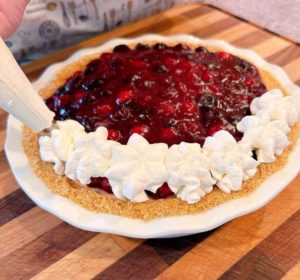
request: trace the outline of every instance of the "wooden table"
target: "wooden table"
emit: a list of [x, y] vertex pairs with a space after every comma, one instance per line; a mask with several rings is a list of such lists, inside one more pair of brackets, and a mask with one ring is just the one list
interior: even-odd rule
[[[100, 234], [82, 231], [66, 224], [50, 214], [35, 206], [19, 188], [11, 173], [2, 147], [5, 137], [6, 115], [2, 112], [0, 122], [1, 127], [0, 180], [0, 279], [21, 280], [30, 279], [117, 279], [217, 279], [300, 279], [300, 177], [293, 181], [288, 188], [263, 208], [256, 212], [234, 220], [213, 231], [182, 238], [166, 240], [137, 240], [109, 234]], [[129, 37], [147, 33], [173, 34], [188, 33], [205, 38], [214, 38], [223, 39], [239, 47], [251, 48], [271, 62], [281, 65], [293, 80], [300, 85], [300, 47], [296, 44], [242, 20], [211, 7], [202, 5], [188, 5], [175, 8], [153, 17], [125, 26], [106, 34], [90, 39], [24, 67], [24, 71], [31, 79], [35, 79], [43, 69], [54, 62], [64, 59], [78, 49], [94, 46], [114, 37]]]

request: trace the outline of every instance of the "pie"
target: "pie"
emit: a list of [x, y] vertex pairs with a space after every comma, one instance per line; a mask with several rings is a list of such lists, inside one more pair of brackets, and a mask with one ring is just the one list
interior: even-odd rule
[[289, 153], [293, 148], [298, 137], [298, 113], [289, 94], [277, 79], [244, 59], [224, 51], [208, 46], [202, 46], [181, 42], [166, 44], [159, 42], [144, 42], [133, 45], [118, 45], [112, 50], [83, 57], [68, 65], [53, 77], [53, 81], [39, 90], [47, 105], [55, 114], [55, 124], [51, 129], [38, 134], [25, 127], [23, 145], [33, 170], [52, 191], [73, 201], [92, 211], [148, 220], [160, 217], [198, 213], [230, 200], [250, 194], [267, 178], [285, 165]]

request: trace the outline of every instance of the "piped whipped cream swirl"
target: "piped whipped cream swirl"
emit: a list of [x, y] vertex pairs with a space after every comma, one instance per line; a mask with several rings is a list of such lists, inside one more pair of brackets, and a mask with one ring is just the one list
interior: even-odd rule
[[229, 132], [222, 130], [217, 132], [211, 137], [206, 138], [203, 148], [207, 153], [211, 161], [211, 171], [212, 175], [216, 180], [216, 185], [223, 191], [227, 193], [241, 189], [243, 179], [246, 180], [255, 174], [258, 163], [252, 156], [251, 147], [244, 143], [237, 142]]
[[294, 125], [297, 121], [299, 116], [298, 110], [297, 110], [295, 98], [291, 96], [284, 96], [282, 92], [278, 89], [274, 89], [264, 94], [260, 97], [254, 99], [251, 103], [250, 108], [252, 115], [255, 115], [263, 119], [269, 118], [271, 121], [278, 120], [282, 121], [290, 126]]
[[95, 132], [87, 133], [81, 135], [75, 140], [74, 144], [74, 148], [66, 162], [65, 175], [69, 178], [74, 180], [78, 180], [82, 184], [88, 184], [91, 182], [91, 178], [103, 177], [106, 171], [108, 170], [111, 156], [111, 151], [113, 146], [117, 146], [121, 145], [118, 142], [107, 140], [108, 134], [108, 130], [104, 127], [99, 127]]
[[39, 139], [40, 149], [40, 153], [42, 160], [54, 163], [54, 171], [61, 175], [64, 174], [65, 167], [64, 162], [67, 161], [74, 148], [74, 141], [78, 138], [85, 134], [84, 127], [76, 121], [72, 120], [68, 120], [64, 121], [57, 121], [56, 126], [58, 127], [51, 130], [50, 136], [41, 136]]
[[200, 144], [194, 143], [187, 143], [183, 142], [178, 145], [172, 145], [168, 152], [166, 162], [169, 177], [167, 182], [171, 190], [179, 197], [190, 204], [198, 202], [203, 196], [212, 191], [214, 183], [216, 182], [212, 177], [210, 171], [211, 165], [211, 161], [209, 157], [205, 155], [201, 148]]
[[112, 150], [111, 165], [105, 174], [107, 178], [108, 178], [114, 194], [121, 199], [128, 199], [135, 202], [141, 202], [149, 199], [145, 191], [148, 190], [155, 193], [162, 184], [167, 181], [168, 175], [167, 169], [165, 164], [165, 160], [168, 149], [167, 145], [163, 143], [153, 144], [149, 144], [147, 140], [138, 134], [133, 134], [129, 139], [127, 145], [112, 146]]
[[243, 143], [247, 143], [256, 153], [258, 161], [264, 163], [269, 163], [275, 161], [276, 157], [274, 156], [282, 154], [284, 148], [288, 146], [289, 142], [287, 136], [290, 131], [289, 125], [283, 121], [277, 120], [271, 121], [267, 118], [260, 118], [257, 116], [245, 116], [237, 125], [237, 127], [240, 132], [244, 133], [242, 140]]
[[[169, 148], [163, 143], [149, 144], [147, 140], [138, 134], [133, 134], [126, 145], [107, 139], [107, 129], [101, 126], [94, 132], [86, 133], [83, 126], [74, 120], [57, 121], [57, 127], [52, 129], [49, 135], [41, 136], [39, 140], [41, 159], [54, 164], [54, 170], [57, 174], [64, 175], [85, 185], [90, 183], [92, 177], [108, 177], [114, 195], [120, 199], [126, 199], [136, 202], [141, 202], [149, 199], [146, 193], [147, 190], [155, 193], [162, 184], [167, 182], [172, 191], [181, 199], [190, 203], [196, 203], [207, 193], [212, 191], [214, 184], [227, 193], [241, 189], [243, 180], [247, 180], [255, 174], [257, 166], [260, 162], [266, 163], [275, 161], [289, 143], [287, 136], [291, 127], [298, 121], [299, 115], [294, 97], [283, 95], [280, 90], [273, 90], [253, 100], [250, 107], [252, 115], [244, 117], [237, 125], [238, 130], [244, 134], [242, 140], [237, 142], [228, 131], [219, 131], [206, 139], [203, 148], [198, 144], [182, 142]], [[252, 155], [252, 150], [257, 154], [257, 162]]]

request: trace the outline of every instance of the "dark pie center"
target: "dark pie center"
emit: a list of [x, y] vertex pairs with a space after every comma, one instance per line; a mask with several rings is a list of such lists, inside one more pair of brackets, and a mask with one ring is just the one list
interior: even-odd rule
[[250, 113], [249, 108], [251, 102], [254, 98], [262, 95], [266, 90], [257, 69], [246, 61], [225, 52], [210, 52], [201, 46], [193, 50], [186, 46], [181, 44], [171, 47], [161, 44], [156, 44], [152, 46], [138, 44], [133, 50], [124, 45], [117, 46], [112, 53], [104, 53], [97, 59], [90, 62], [84, 71], [75, 72], [46, 102], [49, 108], [54, 111], [56, 120], [74, 119], [82, 124], [88, 132], [93, 131], [100, 126], [108, 127], [109, 138], [126, 144], [131, 134], [136, 133], [141, 134], [151, 143], [165, 142], [169, 145], [178, 144], [183, 141], [202, 144], [207, 136], [212, 135], [217, 131], [223, 129], [229, 131], [238, 141], [241, 136], [235, 125], [246, 115]]

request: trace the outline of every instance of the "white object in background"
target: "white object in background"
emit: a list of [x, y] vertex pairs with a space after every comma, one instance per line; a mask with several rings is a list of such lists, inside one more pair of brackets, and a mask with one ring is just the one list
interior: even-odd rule
[[42, 99], [38, 94], [15, 60], [9, 49], [7, 47], [0, 36], [0, 106], [9, 113], [31, 128], [36, 131], [40, 131], [51, 126], [55, 114], [49, 110]]

